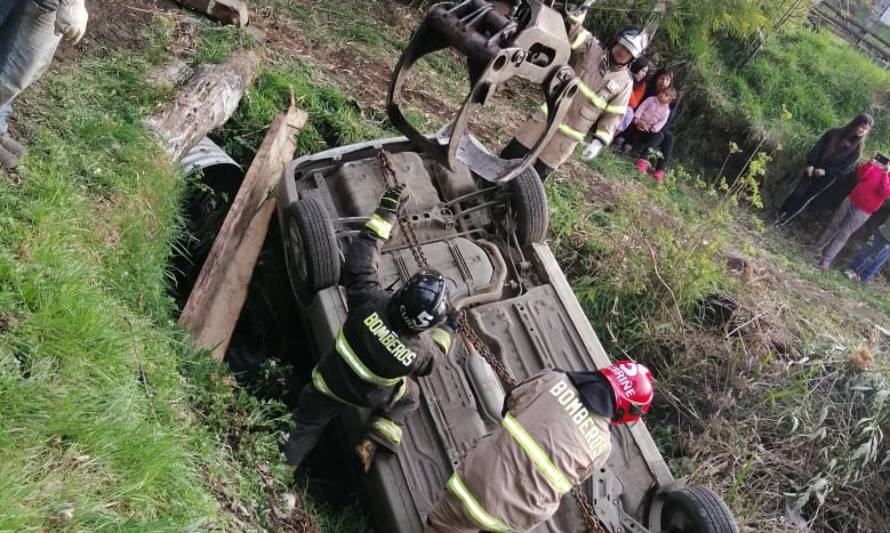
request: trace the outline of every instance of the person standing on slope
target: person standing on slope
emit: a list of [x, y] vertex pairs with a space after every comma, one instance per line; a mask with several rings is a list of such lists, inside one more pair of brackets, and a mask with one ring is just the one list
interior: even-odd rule
[[[634, 26], [623, 29], [612, 42], [605, 46], [583, 27], [584, 14], [568, 14], [566, 21], [569, 26], [569, 37], [573, 51], [571, 63], [580, 81], [579, 89], [574, 96], [572, 104], [557, 131], [541, 152], [535, 164], [535, 169], [542, 180], [570, 157], [579, 143], [584, 143], [589, 131], [594, 130], [593, 140], [585, 146], [582, 156], [587, 160], [596, 157], [603, 148], [611, 143], [618, 127], [626, 112], [633, 86], [628, 67], [633, 60], [641, 57], [649, 42], [649, 37], [646, 31]], [[545, 105], [518, 129], [516, 135], [502, 151], [501, 157], [511, 159], [520, 158], [529, 152], [546, 128], [547, 110]]]
[[857, 171], [859, 182], [836, 211], [834, 216], [820, 238], [810, 251], [821, 269], [828, 270], [835, 257], [845, 245], [850, 236], [858, 229], [880, 208], [890, 195], [890, 162], [878, 163], [876, 153], [871, 160], [862, 164]]
[[85, 35], [88, 19], [88, 13], [83, 0], [0, 0], [0, 167], [10, 169], [15, 167], [26, 152], [25, 146], [11, 137], [8, 132], [8, 120], [12, 112], [12, 102], [17, 96], [45, 73], [62, 39], [75, 44]]
[[863, 152], [868, 135], [873, 123], [873, 117], [864, 113], [857, 116], [846, 126], [832, 129], [823, 134], [806, 156], [806, 166], [793, 191], [783, 203], [773, 225], [780, 226], [786, 224], [804, 210], [816, 197], [829, 188], [840, 178], [844, 177], [852, 171]]
[[594, 372], [570, 372], [546, 370], [530, 378], [511, 391], [505, 400], [502, 427], [482, 439], [448, 480], [445, 490], [428, 516], [425, 533], [468, 533], [482, 530], [495, 532], [526, 531], [549, 519], [558, 509], [562, 496], [594, 473], [608, 458], [611, 449], [610, 424], [623, 424], [636, 421], [649, 410], [653, 396], [652, 374], [645, 366], [631, 361], [619, 361], [611, 366]]
[[284, 447], [287, 463], [297, 468], [316, 445], [328, 423], [349, 406], [373, 409], [365, 436], [355, 449], [367, 473], [379, 446], [395, 454], [401, 442], [403, 424], [408, 415], [418, 408], [420, 391], [412, 377], [429, 375], [437, 353], [448, 353], [456, 326], [453, 319], [445, 325], [449, 304], [445, 277], [433, 270], [420, 270], [391, 296], [379, 286], [378, 267], [382, 245], [390, 236], [403, 196], [404, 185], [388, 188], [372, 217], [350, 246], [346, 257], [342, 282], [346, 290], [348, 313], [331, 350], [320, 361], [312, 372], [311, 381], [302, 391], [293, 414], [295, 425]]

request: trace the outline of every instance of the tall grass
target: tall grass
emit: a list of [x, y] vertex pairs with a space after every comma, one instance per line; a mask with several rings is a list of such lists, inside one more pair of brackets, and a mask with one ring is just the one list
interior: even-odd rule
[[77, 531], [136, 529], [164, 531], [219, 530], [238, 524], [270, 525], [268, 484], [254, 467], [264, 464], [283, 481], [278, 447], [285, 409], [279, 402], [263, 402], [233, 387], [233, 379], [205, 353], [194, 352], [173, 320], [174, 304], [168, 293], [168, 264], [181, 230], [179, 207], [184, 185], [180, 171], [168, 163], [139, 121], [166, 96], [144, 82], [153, 61], [161, 59], [171, 34], [163, 24], [151, 27], [145, 51], [125, 54], [105, 49], [54, 75], [24, 95], [17, 105], [20, 129], [32, 150], [15, 174], [0, 172], [0, 514], [0, 530], [41, 530], [61, 528]]
[[[887, 341], [871, 326], [873, 317], [885, 317], [885, 298], [879, 292], [866, 300], [875, 310], [867, 313], [857, 302], [862, 291], [838, 273], [820, 273], [794, 245], [779, 235], [765, 235], [724, 191], [679, 168], [661, 187], [641, 178], [629, 162], [605, 153], [591, 165], [609, 175], [617, 190], [600, 196], [586, 180], [553, 176], [547, 184], [551, 213], [551, 243], [585, 311], [612, 357], [628, 356], [647, 363], [655, 371], [656, 401], [648, 425], [676, 476], [713, 487], [727, 498], [739, 522], [756, 531], [787, 531], [785, 516], [793, 516], [818, 532], [880, 531], [890, 511], [884, 503], [886, 487], [872, 481], [886, 475], [890, 450], [883, 436], [890, 426], [886, 400], [890, 397], [887, 366], [872, 355], [887, 348]], [[712, 302], [728, 306], [714, 313]]]

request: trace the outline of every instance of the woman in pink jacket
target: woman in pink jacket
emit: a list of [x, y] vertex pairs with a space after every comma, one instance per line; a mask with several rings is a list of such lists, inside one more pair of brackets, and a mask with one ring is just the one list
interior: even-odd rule
[[851, 235], [878, 210], [890, 195], [890, 163], [879, 164], [876, 160], [877, 153], [871, 160], [862, 164], [857, 171], [859, 182], [839, 207], [829, 225], [810, 252], [818, 262], [820, 268], [824, 270], [829, 268], [834, 258], [844, 246]]

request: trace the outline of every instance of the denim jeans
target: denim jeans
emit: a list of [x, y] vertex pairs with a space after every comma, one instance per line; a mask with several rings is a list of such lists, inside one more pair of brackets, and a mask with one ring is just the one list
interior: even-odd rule
[[8, 119], [12, 112], [12, 106], [11, 102], [0, 107], [0, 137], [6, 134], [8, 130]]
[[858, 274], [862, 282], [867, 282], [875, 276], [881, 269], [890, 257], [890, 242], [876, 228], [871, 241], [863, 246], [860, 251], [851, 263], [849, 268]]
[[814, 247], [814, 251], [820, 258], [820, 266], [828, 269], [835, 257], [845, 245], [852, 234], [857, 230], [870, 218], [871, 214], [857, 209], [847, 197], [836, 211], [830, 223]]
[[[9, 13], [5, 21], [0, 21], [0, 107], [6, 107], [14, 98], [46, 72], [62, 37], [54, 33], [56, 11], [48, 10], [33, 0], [25, 0], [18, 9], [17, 16]], [[5, 6], [8, 0], [0, 0]]]
[[22, 19], [22, 12], [24, 7], [29, 0], [0, 0], [0, 71], [2, 71], [11, 50], [17, 30]]

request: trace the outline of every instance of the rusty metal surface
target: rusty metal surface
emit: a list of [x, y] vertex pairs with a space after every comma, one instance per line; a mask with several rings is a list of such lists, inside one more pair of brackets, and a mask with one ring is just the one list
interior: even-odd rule
[[[387, 114], [393, 125], [420, 149], [448, 169], [455, 170], [459, 163], [469, 165], [480, 177], [493, 182], [505, 182], [512, 179], [534, 162], [542, 148], [553, 135], [569, 107], [579, 84], [572, 68], [566, 66], [571, 52], [564, 23], [560, 14], [537, 0], [522, 3], [516, 12], [509, 8], [497, 9], [495, 3], [484, 0], [462, 0], [436, 3], [429, 10], [404, 51], [393, 74], [387, 98]], [[547, 126], [529, 153], [521, 159], [503, 159], [481, 146], [470, 130], [471, 120], [505, 82], [512, 78], [521, 78], [535, 83], [539, 88], [550, 111]], [[405, 90], [414, 67], [423, 57], [448, 48], [456, 50], [467, 59], [470, 89], [461, 108], [445, 127], [431, 139], [422, 133], [407, 119], [403, 106], [406, 102]]]
[[[408, 422], [400, 455], [380, 457], [364, 481], [377, 526], [382, 530], [400, 533], [417, 532], [461, 456], [484, 434], [498, 427], [496, 403], [503, 391], [482, 391], [497, 381], [467, 354], [462, 344], [448, 361], [440, 361], [432, 375], [419, 381], [423, 395], [422, 406]], [[466, 175], [433, 172], [429, 156], [420, 155], [422, 163], [402, 153], [414, 150], [404, 138], [340, 148], [295, 161], [289, 166], [279, 190], [279, 202], [290, 202], [301, 196], [321, 199], [335, 217], [371, 214], [376, 198], [345, 214], [337, 205], [359, 206], [359, 201], [347, 201], [337, 197], [348, 189], [357, 198], [371, 190], [383, 190], [384, 179], [380, 171], [365, 178], [343, 177], [338, 168], [354, 162], [353, 169], [365, 168], [360, 160], [368, 160], [380, 169], [376, 153], [385, 148], [395, 160], [409, 163], [411, 176], [402, 177], [402, 170], [397, 171], [398, 181], [407, 181], [409, 196], [417, 186], [419, 202], [403, 214], [416, 219], [418, 237], [423, 243], [423, 255], [432, 267], [443, 271], [457, 294], [471, 294], [488, 287], [494, 274], [490, 258], [474, 241], [481, 237], [498, 243], [506, 258], [516, 258], [516, 251], [510, 252], [503, 237], [493, 232], [498, 222], [487, 208], [474, 212], [473, 224], [447, 224], [445, 212], [460, 212], [462, 202], [447, 204], [443, 197], [434, 206], [424, 190], [432, 185], [440, 196], [461, 197], [455, 190], [467, 190]], [[520, 381], [544, 368], [587, 369], [608, 365], [609, 360], [547, 246], [538, 243], [524, 251], [531, 267], [521, 275], [521, 291], [516, 267], [508, 268], [507, 294], [502, 300], [471, 308], [469, 314], [479, 335], [500, 356], [511, 375]], [[616, 432], [609, 468], [621, 473], [623, 507], [638, 518], [648, 487], [670, 476], [644, 425]], [[332, 336], [346, 312], [339, 288], [321, 291], [308, 313], [320, 352], [330, 346]], [[399, 235], [386, 245], [381, 262], [381, 277], [384, 287], [416, 271], [417, 263]], [[584, 522], [574, 502], [568, 501], [551, 520], [533, 531], [537, 533], [571, 533], [584, 531]], [[366, 413], [356, 410], [344, 417], [344, 426], [349, 438], [358, 439]], [[351, 232], [367, 218], [341, 218], [342, 246], [347, 244]], [[340, 182], [347, 179], [378, 180], [359, 187]], [[442, 186], [451, 175], [464, 182], [455, 189]], [[587, 495], [593, 495], [594, 479], [585, 484]], [[486, 182], [477, 176], [472, 178], [478, 190]], [[458, 233], [475, 228], [482, 233], [463, 236]]]

